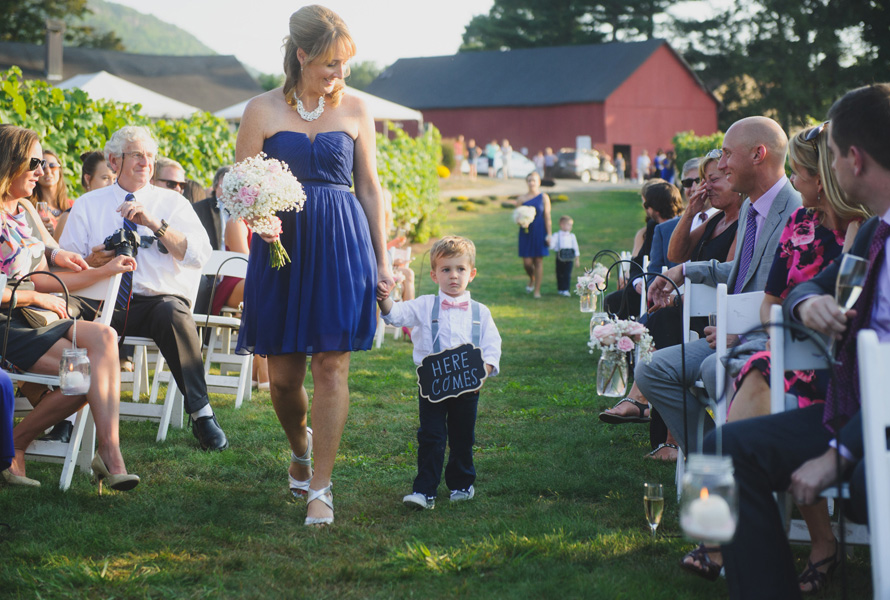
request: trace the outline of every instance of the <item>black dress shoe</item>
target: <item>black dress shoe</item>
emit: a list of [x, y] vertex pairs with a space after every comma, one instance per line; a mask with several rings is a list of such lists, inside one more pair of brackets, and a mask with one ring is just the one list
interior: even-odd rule
[[71, 435], [73, 431], [73, 425], [70, 421], [64, 420], [64, 421], [57, 423], [53, 428], [50, 433], [40, 438], [41, 441], [58, 441], [64, 443], [69, 443]]
[[228, 446], [227, 437], [219, 425], [215, 415], [209, 416], [201, 417], [193, 421], [192, 430], [194, 435], [200, 443], [202, 450], [211, 450], [220, 451], [225, 450]]

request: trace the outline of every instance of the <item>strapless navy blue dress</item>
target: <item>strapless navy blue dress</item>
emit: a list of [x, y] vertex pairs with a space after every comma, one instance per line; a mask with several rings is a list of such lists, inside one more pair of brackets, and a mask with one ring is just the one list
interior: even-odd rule
[[278, 213], [282, 223], [281, 242], [292, 261], [279, 269], [270, 267], [269, 246], [255, 233], [251, 242], [238, 351], [267, 355], [363, 350], [371, 348], [376, 326], [375, 294], [377, 281], [376, 259], [371, 242], [367, 218], [358, 200], [351, 192], [354, 151], [354, 140], [343, 131], [321, 132], [312, 142], [304, 133], [282, 130], [264, 141], [263, 151], [270, 157], [284, 161], [304, 187], [307, 197], [302, 211]]

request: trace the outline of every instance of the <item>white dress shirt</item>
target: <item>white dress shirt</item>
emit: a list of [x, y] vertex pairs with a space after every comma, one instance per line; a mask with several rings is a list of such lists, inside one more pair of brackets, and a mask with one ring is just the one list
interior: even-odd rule
[[[201, 275], [201, 268], [208, 260], [212, 251], [208, 236], [197, 215], [187, 200], [175, 191], [149, 185], [133, 193], [136, 201], [143, 205], [147, 213], [156, 219], [168, 221], [170, 228], [184, 234], [188, 244], [183, 261], [178, 261], [169, 254], [162, 254], [155, 242], [148, 248], [139, 248], [136, 256], [137, 268], [133, 277], [133, 294], [150, 296], [167, 294], [181, 296], [193, 302]], [[62, 248], [88, 256], [95, 246], [103, 244], [105, 239], [123, 226], [123, 218], [116, 209], [123, 203], [128, 192], [115, 184], [85, 194], [74, 204], [59, 243]], [[141, 225], [136, 227], [138, 235], [151, 236], [155, 232]]]
[[576, 236], [573, 233], [564, 231], [560, 229], [551, 236], [551, 240], [550, 249], [556, 251], [563, 249], [573, 249], [576, 257], [580, 257], [580, 252]]
[[[412, 327], [412, 339], [414, 346], [413, 357], [415, 364], [420, 365], [423, 359], [433, 351], [431, 312], [435, 303], [445, 299], [455, 302], [470, 302], [470, 292], [466, 292], [455, 299], [443, 294], [421, 296], [413, 300], [394, 302], [389, 314], [382, 317], [388, 325], [399, 327]], [[472, 343], [472, 309], [468, 306], [467, 310], [451, 308], [439, 310], [439, 348], [444, 350], [466, 343]], [[480, 339], [479, 344], [484, 362], [492, 367], [491, 377], [498, 374], [501, 351], [501, 338], [493, 321], [490, 310], [480, 302]]]

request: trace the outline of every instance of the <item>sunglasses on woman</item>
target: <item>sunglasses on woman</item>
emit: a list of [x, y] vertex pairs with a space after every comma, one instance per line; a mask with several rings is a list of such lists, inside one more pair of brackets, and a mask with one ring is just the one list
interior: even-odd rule
[[698, 184], [701, 180], [701, 179], [697, 177], [695, 178], [687, 178], [682, 180], [681, 182], [684, 188], [692, 188], [694, 184]]
[[723, 153], [722, 149], [713, 149], [706, 154], [706, 158], [709, 159], [719, 159], [722, 157]]
[[31, 157], [29, 165], [29, 171], [35, 171], [39, 167], [46, 171], [47, 168], [47, 161], [44, 159]]

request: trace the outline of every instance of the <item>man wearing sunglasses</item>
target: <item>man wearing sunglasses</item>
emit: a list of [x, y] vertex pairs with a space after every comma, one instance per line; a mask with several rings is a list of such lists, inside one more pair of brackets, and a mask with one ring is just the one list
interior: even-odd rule
[[74, 205], [59, 244], [83, 255], [91, 266], [97, 266], [112, 259], [119, 248], [106, 249], [105, 239], [113, 235], [127, 239], [133, 232], [144, 241], [153, 236], [158, 242], [138, 248], [136, 269], [131, 279], [122, 281], [112, 325], [120, 334], [150, 338], [157, 344], [185, 398], [185, 408], [193, 422], [193, 432], [203, 450], [224, 450], [229, 444], [209, 403], [200, 343], [190, 304], [197, 290], [203, 265], [209, 258], [212, 251], [208, 237], [190, 203], [172, 187], [151, 185], [158, 145], [146, 127], [127, 126], [113, 133], [105, 148], [106, 161], [117, 175], [117, 182], [113, 185], [87, 193]]
[[181, 164], [174, 160], [161, 156], [157, 156], [155, 164], [155, 173], [152, 182], [155, 186], [162, 187], [182, 194], [185, 188], [186, 182], [185, 171]]

